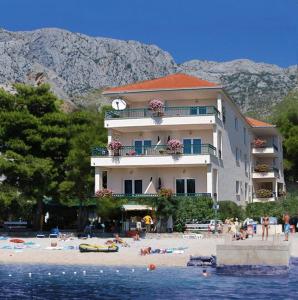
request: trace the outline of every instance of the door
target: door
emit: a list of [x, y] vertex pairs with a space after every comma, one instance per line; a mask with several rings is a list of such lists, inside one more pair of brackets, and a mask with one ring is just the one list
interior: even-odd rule
[[176, 179], [176, 194], [185, 194], [185, 180], [183, 179]]
[[132, 180], [125, 180], [124, 183], [124, 193], [127, 195], [132, 195], [133, 191], [132, 190]]
[[142, 191], [142, 180], [135, 180], [134, 183], [134, 193], [136, 194], [140, 194], [144, 193]]
[[190, 195], [194, 195], [196, 191], [195, 190], [195, 179], [188, 179], [186, 180], [187, 190], [187, 194]]
[[135, 151], [137, 155], [148, 154], [148, 153], [150, 150], [152, 144], [151, 140], [136, 140], [134, 143], [135, 147]]
[[201, 139], [184, 139], [183, 142], [183, 153], [186, 154], [200, 154], [201, 152]]

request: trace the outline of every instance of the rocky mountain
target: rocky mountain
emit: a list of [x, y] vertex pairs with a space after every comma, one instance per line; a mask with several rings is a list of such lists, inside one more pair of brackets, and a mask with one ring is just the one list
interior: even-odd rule
[[112, 39], [92, 37], [59, 29], [48, 28], [26, 32], [11, 32], [0, 29], [0, 85], [5, 86], [15, 82], [23, 82], [31, 84], [50, 83], [54, 92], [68, 103], [83, 106], [97, 105], [105, 101], [101, 94], [101, 89], [108, 86], [114, 86], [158, 77], [177, 72], [185, 72], [205, 79], [222, 83], [235, 100], [240, 104], [243, 111], [253, 113], [256, 109], [265, 116], [273, 105], [278, 102], [292, 89], [297, 85], [297, 67], [281, 68], [274, 65], [259, 63], [248, 60], [237, 60], [223, 63], [195, 60], [189, 61], [179, 65], [175, 62], [171, 55], [154, 45], [148, 45], [133, 41], [124, 41]]

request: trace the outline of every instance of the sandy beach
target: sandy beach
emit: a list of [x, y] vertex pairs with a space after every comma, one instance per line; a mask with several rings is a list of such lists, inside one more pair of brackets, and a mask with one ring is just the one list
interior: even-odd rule
[[[77, 246], [81, 243], [99, 244], [103, 245], [107, 239], [101, 238], [92, 238], [85, 240], [80, 240], [76, 238], [68, 241], [59, 241], [59, 239], [53, 239], [45, 238], [41, 239], [35, 238], [24, 238], [24, 242], [33, 242], [41, 246], [36, 249], [29, 248], [23, 249], [0, 249], [0, 264], [7, 264], [13, 263], [18, 264], [22, 263], [33, 264], [69, 264], [73, 265], [80, 264], [90, 265], [145, 266], [152, 263], [158, 266], [186, 266], [189, 259], [190, 255], [207, 255], [216, 254], [216, 245], [231, 242], [225, 237], [215, 237], [200, 239], [184, 239], [178, 236], [172, 237], [153, 236], [139, 241], [134, 241], [128, 238], [124, 239], [129, 245], [129, 247], [119, 247], [119, 252], [115, 253], [80, 253], [79, 250], [46, 250], [45, 248], [50, 246], [51, 241], [57, 240], [59, 247]], [[140, 256], [140, 249], [146, 247], [152, 247], [152, 249], [160, 249], [185, 247], [184, 253], [178, 254], [173, 253], [161, 254], [153, 254], [145, 256]], [[291, 256], [298, 256], [298, 240], [297, 236], [291, 236]], [[272, 243], [272, 237], [267, 241], [261, 241], [260, 237], [256, 236], [252, 239], [241, 241], [234, 241], [231, 243]], [[8, 240], [0, 241], [0, 248], [6, 245], [14, 245]], [[283, 238], [281, 235], [279, 243], [283, 243]]]

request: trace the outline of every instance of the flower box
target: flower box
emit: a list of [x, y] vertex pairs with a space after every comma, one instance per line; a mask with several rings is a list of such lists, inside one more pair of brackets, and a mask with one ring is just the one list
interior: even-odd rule
[[265, 189], [260, 189], [256, 191], [256, 196], [259, 198], [268, 198], [272, 197], [272, 193], [273, 194], [271, 190]]
[[253, 147], [258, 148], [264, 148], [266, 146], [267, 142], [265, 139], [256, 138], [253, 142]]
[[255, 166], [254, 171], [257, 172], [266, 173], [270, 171], [270, 169], [268, 165], [266, 164], [259, 164]]

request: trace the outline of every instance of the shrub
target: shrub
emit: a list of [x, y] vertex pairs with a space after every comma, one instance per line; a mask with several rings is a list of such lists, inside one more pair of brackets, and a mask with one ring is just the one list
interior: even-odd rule
[[213, 202], [212, 198], [204, 197], [180, 197], [177, 200], [177, 210], [175, 216], [176, 221], [175, 222], [175, 229], [178, 230], [178, 229], [182, 230], [185, 226], [185, 224], [193, 220], [197, 220], [201, 221], [215, 218], [214, 217]]
[[219, 201], [218, 204], [219, 204], [218, 217], [223, 221], [226, 219], [234, 218], [236, 217], [240, 219], [243, 219], [243, 212], [244, 214], [242, 207], [237, 205], [235, 202], [231, 201]]
[[259, 198], [268, 198], [272, 197], [272, 191], [268, 189], [260, 189], [256, 191], [256, 196]]
[[159, 195], [160, 197], [169, 198], [171, 198], [173, 194], [173, 191], [171, 189], [163, 188], [161, 190], [160, 188]]
[[112, 198], [112, 191], [108, 189], [101, 189], [103, 190], [98, 190], [95, 194], [97, 198]]
[[255, 166], [254, 171], [257, 172], [269, 172], [269, 170], [270, 170], [268, 165], [266, 164], [259, 164]]

